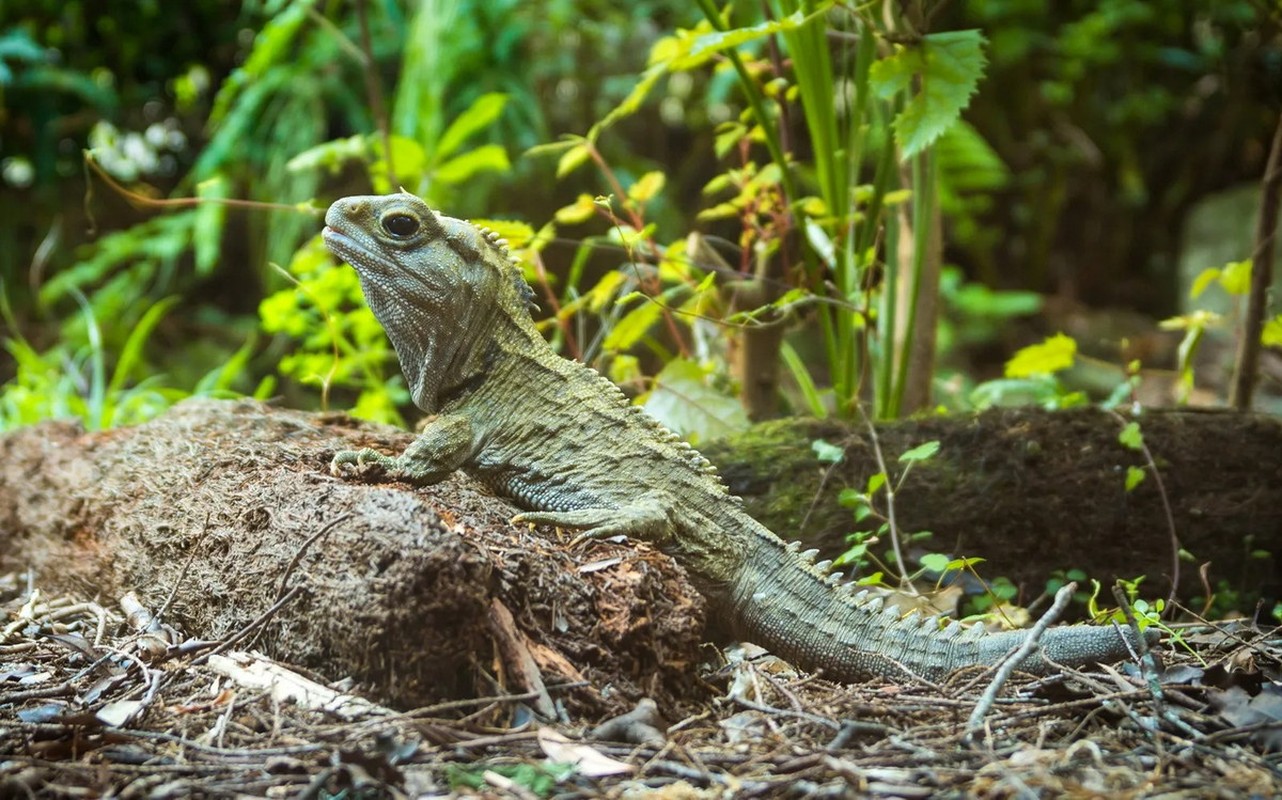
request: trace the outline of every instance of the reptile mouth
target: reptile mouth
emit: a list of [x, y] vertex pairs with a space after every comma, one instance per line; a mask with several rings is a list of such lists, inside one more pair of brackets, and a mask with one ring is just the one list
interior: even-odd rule
[[395, 266], [379, 255], [362, 246], [359, 241], [335, 228], [327, 225], [323, 228], [322, 237], [327, 248], [346, 262], [354, 266], [358, 264], [364, 268], [376, 264], [387, 270], [396, 271]]

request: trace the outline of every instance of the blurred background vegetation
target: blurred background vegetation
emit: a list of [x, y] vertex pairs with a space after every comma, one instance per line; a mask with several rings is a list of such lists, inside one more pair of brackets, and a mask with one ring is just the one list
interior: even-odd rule
[[[353, 407], [365, 417], [400, 422], [409, 405], [387, 342], [361, 303], [355, 277], [318, 247], [319, 211], [339, 195], [409, 189], [449, 215], [484, 220], [509, 238], [538, 291], [548, 334], [563, 353], [596, 363], [659, 415], [698, 439], [777, 413], [853, 414], [860, 402], [884, 418], [932, 407], [1027, 401], [1064, 406], [1091, 396], [1127, 402], [1166, 373], [1179, 388], [1152, 401], [1218, 396], [1213, 350], [1200, 335], [1232, 307], [1259, 189], [1216, 206], [1226, 191], [1259, 183], [1282, 105], [1282, 11], [1258, 0], [1140, 0], [847, 3], [548, 0], [190, 0], [6, 0], [0, 12], [0, 256], [6, 357], [0, 360], [0, 427], [70, 415], [96, 428], [142, 420], [190, 393], [284, 395], [290, 405]], [[1023, 368], [1002, 369], [1009, 356], [1030, 343]], [[1230, 303], [1189, 297], [1212, 284]], [[218, 199], [253, 200], [276, 208], [218, 203]]]

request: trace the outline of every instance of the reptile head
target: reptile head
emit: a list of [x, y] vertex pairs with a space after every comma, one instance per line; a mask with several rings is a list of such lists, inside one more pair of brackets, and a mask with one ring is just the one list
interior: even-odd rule
[[326, 212], [323, 238], [328, 250], [357, 269], [367, 302], [392, 340], [417, 405], [431, 412], [439, 408], [440, 396], [453, 383], [477, 372], [496, 324], [504, 319], [529, 320], [530, 291], [502, 241], [467, 222], [435, 213], [420, 198], [404, 192], [386, 196], [354, 196], [336, 200]]

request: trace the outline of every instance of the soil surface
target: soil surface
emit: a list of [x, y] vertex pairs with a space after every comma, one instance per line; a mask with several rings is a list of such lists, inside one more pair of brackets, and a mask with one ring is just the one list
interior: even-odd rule
[[[832, 796], [906, 797], [1080, 795], [1268, 797], [1282, 795], [1282, 689], [1278, 641], [1246, 624], [1175, 626], [1153, 654], [1116, 668], [1006, 681], [982, 670], [962, 671], [939, 683], [836, 685], [747, 647], [724, 652], [704, 642], [704, 603], [670, 559], [642, 545], [604, 542], [570, 548], [568, 535], [511, 526], [513, 508], [460, 475], [432, 488], [339, 481], [326, 469], [334, 450], [365, 446], [398, 453], [412, 436], [335, 416], [283, 411], [252, 402], [188, 401], [146, 426], [88, 434], [68, 424], [48, 424], [0, 437], [0, 797], [417, 797], [476, 790], [490, 796], [616, 796], [655, 788], [677, 797]], [[877, 429], [885, 461], [930, 438], [943, 442], [938, 457], [916, 466], [898, 495], [902, 525], [928, 527], [970, 555], [982, 544], [997, 573], [1037, 580], [1068, 563], [1129, 575], [1146, 564], [1158, 576], [1169, 561], [1170, 533], [1156, 518], [1152, 476], [1130, 494], [1121, 486], [1126, 466], [1148, 461], [1116, 443], [1122, 422], [1109, 416], [1001, 412], [972, 419], [928, 420]], [[1140, 421], [1182, 540], [1200, 555], [1219, 543], [1227, 563], [1253, 569], [1271, 560], [1238, 556], [1247, 530], [1253, 547], [1272, 550], [1279, 537], [1278, 422], [1254, 417], [1149, 414]], [[762, 430], [791, 442], [782, 450], [711, 451], [728, 469], [730, 482], [770, 517], [769, 497], [803, 497], [807, 530], [842, 530], [851, 512], [823, 497], [865, 481], [871, 442], [830, 427], [780, 423]], [[836, 471], [815, 460], [812, 438], [843, 442], [846, 456]]]
[[[1164, 596], [1170, 591], [1176, 553], [1182, 549], [1179, 595], [1200, 608], [1210, 590], [1244, 596], [1243, 612], [1251, 612], [1254, 597], [1274, 601], [1282, 597], [1282, 418], [1208, 410], [1148, 411], [1134, 418], [1092, 408], [1053, 412], [1022, 408], [994, 410], [973, 416], [940, 416], [876, 425], [877, 442], [892, 476], [904, 472], [897, 456], [927, 441], [939, 441], [940, 449], [932, 459], [915, 464], [897, 492], [896, 519], [902, 532], [932, 531], [931, 538], [914, 542], [910, 552], [985, 558], [978, 571], [986, 578], [1007, 577], [1020, 586], [1025, 604], [1041, 593], [1052, 572], [1079, 569], [1104, 583], [1147, 575], [1143, 588], [1148, 597]], [[802, 539], [831, 559], [844, 551], [850, 531], [875, 529], [881, 520], [871, 517], [858, 524], [838, 499], [843, 487], [863, 488], [880, 467], [868, 428], [814, 420], [789, 419], [758, 425], [745, 434], [701, 447], [751, 514], [786, 539]], [[819, 461], [811, 444], [818, 439], [843, 447], [843, 460], [836, 466]], [[1122, 446], [1117, 434], [1130, 422], [1137, 422], [1148, 453]], [[1146, 477], [1131, 492], [1125, 489], [1127, 467], [1143, 468]], [[884, 540], [873, 550], [883, 556], [890, 546]], [[878, 511], [885, 513], [884, 495], [878, 497]]]
[[506, 523], [515, 510], [460, 474], [430, 489], [342, 481], [329, 475], [328, 464], [335, 450], [370, 446], [399, 453], [412, 435], [358, 424], [347, 418], [277, 410], [253, 402], [186, 401], [155, 421], [132, 428], [89, 434], [70, 424], [44, 424], [0, 438], [0, 570], [30, 570], [45, 591], [70, 591], [111, 602], [132, 590], [152, 610], [168, 603], [164, 619], [200, 638], [222, 639], [252, 623], [292, 590], [293, 596], [255, 631], [254, 647], [336, 679], [349, 676], [378, 701], [408, 708], [441, 699], [530, 689], [528, 673], [504, 654], [529, 652], [547, 684], [587, 682], [561, 699], [572, 711], [598, 713], [623, 708], [644, 694], [675, 699], [691, 692], [691, 663], [701, 657], [703, 601], [669, 558], [645, 547], [600, 543], [574, 552], [545, 535]]

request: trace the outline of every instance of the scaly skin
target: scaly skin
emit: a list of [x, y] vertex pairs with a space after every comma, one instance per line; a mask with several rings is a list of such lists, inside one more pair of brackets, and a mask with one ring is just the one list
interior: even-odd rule
[[[357, 269], [367, 301], [392, 341], [416, 405], [433, 416], [417, 439], [399, 457], [368, 450], [338, 452], [331, 465], [336, 474], [377, 472], [418, 485], [432, 485], [460, 468], [527, 510], [513, 520], [575, 528], [594, 538], [621, 534], [653, 544], [679, 562], [734, 635], [760, 644], [801, 666], [847, 682], [878, 676], [939, 678], [962, 666], [995, 664], [1025, 639], [1025, 632], [989, 634], [955, 625], [940, 630], [937, 620], [881, 608], [882, 601], [837, 585], [826, 563], [817, 565], [747, 515], [705, 459], [624, 397], [617, 387], [588, 367], [558, 356], [537, 331], [531, 318], [532, 292], [500, 239], [466, 222], [436, 214], [412, 194], [341, 198], [327, 210], [324, 240], [330, 251]], [[1129, 636], [1107, 627], [1072, 626], [1048, 629], [1040, 647], [1054, 661], [1072, 666], [1127, 657]], [[1035, 653], [1019, 666], [1030, 672], [1046, 672], [1048, 663]]]

